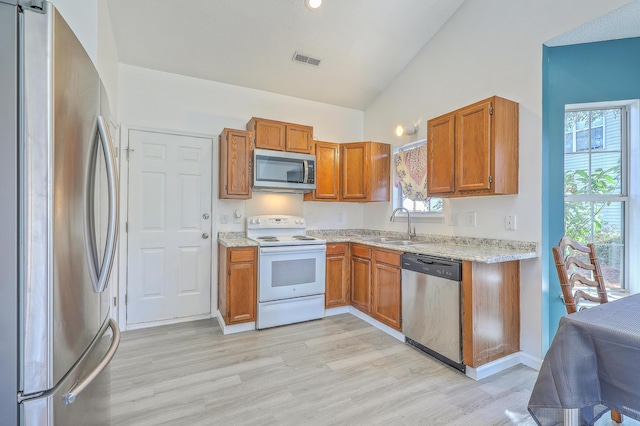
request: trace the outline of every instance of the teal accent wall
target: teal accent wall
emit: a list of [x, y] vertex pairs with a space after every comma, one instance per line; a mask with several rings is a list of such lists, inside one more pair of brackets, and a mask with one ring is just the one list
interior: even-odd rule
[[542, 308], [543, 328], [543, 354], [547, 349], [556, 331], [560, 319], [566, 312], [559, 296], [561, 292], [550, 248], [558, 243], [564, 232], [563, 217], [563, 192], [564, 108], [566, 104], [635, 99], [640, 98], [640, 38], [626, 39], [557, 47], [543, 47], [543, 63], [542, 164], [542, 248], [543, 304]]

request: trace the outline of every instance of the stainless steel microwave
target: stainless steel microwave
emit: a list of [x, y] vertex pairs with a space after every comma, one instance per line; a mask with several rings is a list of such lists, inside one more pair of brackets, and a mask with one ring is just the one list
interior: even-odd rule
[[259, 191], [284, 192], [310, 192], [316, 188], [316, 178], [315, 167], [316, 159], [314, 155], [294, 153], [262, 149], [254, 149], [254, 158], [253, 189]]

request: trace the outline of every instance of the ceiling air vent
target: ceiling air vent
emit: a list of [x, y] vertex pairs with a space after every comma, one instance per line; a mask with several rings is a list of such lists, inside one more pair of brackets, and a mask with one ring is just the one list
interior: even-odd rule
[[318, 67], [321, 61], [322, 60], [314, 58], [295, 52], [293, 57], [293, 61], [310, 65]]

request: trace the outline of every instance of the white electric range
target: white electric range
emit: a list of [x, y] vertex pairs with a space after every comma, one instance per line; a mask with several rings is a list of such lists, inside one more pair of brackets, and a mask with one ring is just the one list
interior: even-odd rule
[[324, 318], [325, 269], [326, 261], [326, 241], [318, 238], [306, 236], [306, 221], [302, 217], [283, 215], [262, 215], [247, 217], [247, 237], [259, 243], [258, 270], [258, 303], [256, 328], [261, 329], [315, 319]]

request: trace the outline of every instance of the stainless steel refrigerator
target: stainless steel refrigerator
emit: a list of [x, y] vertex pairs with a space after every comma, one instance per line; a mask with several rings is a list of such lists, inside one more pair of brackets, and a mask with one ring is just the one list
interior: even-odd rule
[[108, 104], [98, 73], [78, 40], [55, 8], [42, 0], [0, 0], [0, 422], [4, 425], [88, 425], [109, 424], [109, 390], [108, 363], [115, 354], [120, 338], [117, 324], [109, 318], [109, 296], [106, 290], [115, 254], [117, 235], [117, 177], [114, 151], [109, 132]]

